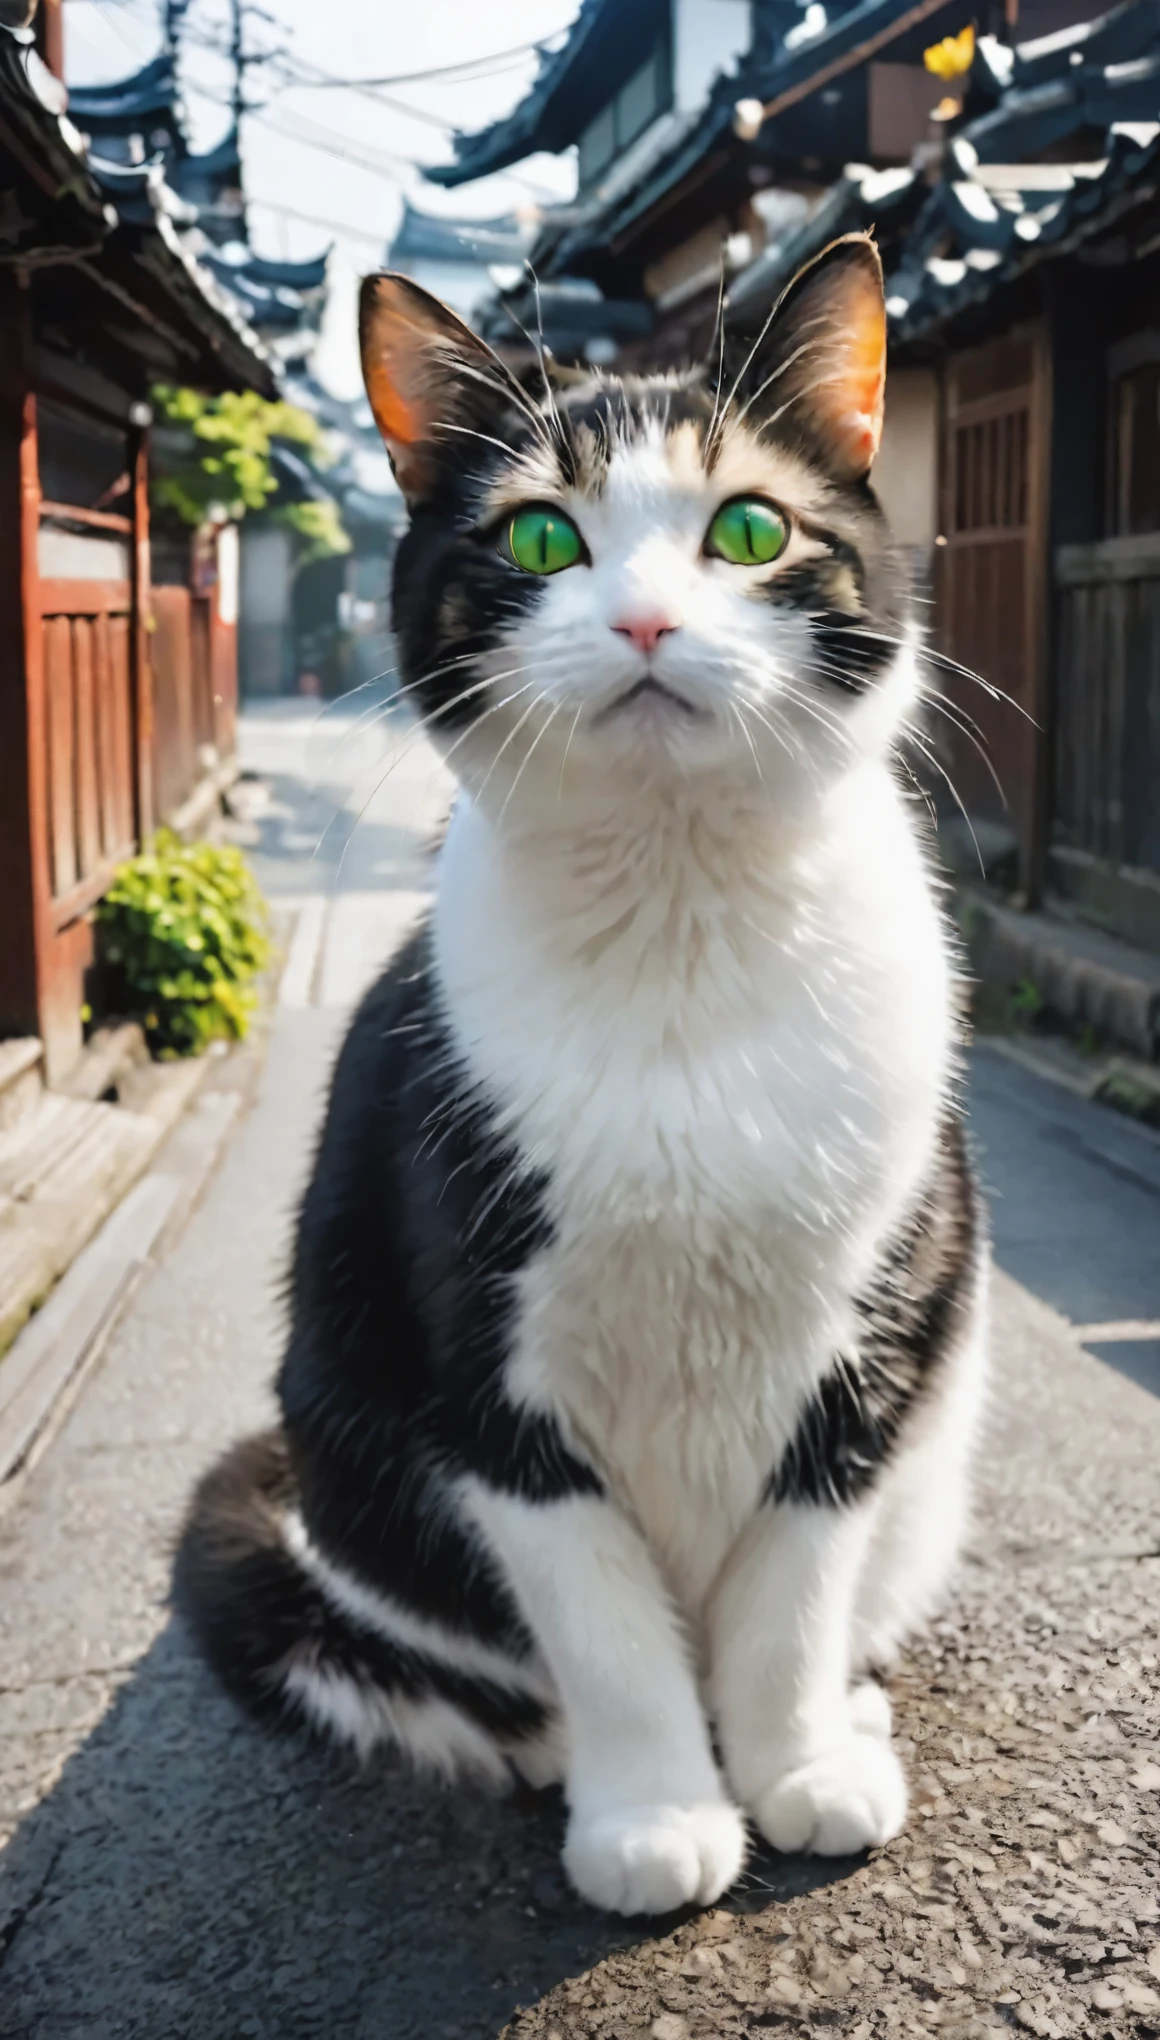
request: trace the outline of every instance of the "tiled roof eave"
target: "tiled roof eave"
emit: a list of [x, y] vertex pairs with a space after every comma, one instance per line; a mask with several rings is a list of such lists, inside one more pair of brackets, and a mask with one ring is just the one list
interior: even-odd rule
[[428, 181], [449, 189], [507, 168], [544, 146], [540, 132], [554, 96], [563, 88], [568, 75], [605, 17], [612, 15], [618, 0], [583, 0], [562, 47], [541, 62], [541, 70], [524, 97], [507, 117], [474, 134], [456, 134], [452, 140], [457, 155], [454, 164], [425, 166], [422, 174]]
[[809, 85], [810, 79], [873, 33], [889, 29], [894, 18], [906, 14], [898, 0], [861, 0], [861, 4], [836, 17], [828, 30], [759, 71], [743, 57], [735, 72], [718, 75], [700, 115], [661, 162], [650, 167], [639, 183], [561, 243], [558, 253], [561, 264], [575, 263], [594, 248], [621, 237], [670, 196], [716, 147], [729, 147], [735, 105], [740, 98], [753, 97], [770, 104], [783, 92]]
[[102, 85], [70, 88], [69, 104], [72, 117], [77, 125], [89, 131], [129, 132], [138, 124], [166, 113], [175, 114], [178, 101], [178, 90], [172, 55], [164, 52], [131, 76]]
[[[1019, 281], [1045, 261], [1075, 253], [1160, 195], [1160, 137], [1143, 152], [1130, 148], [1113, 153], [1101, 178], [1078, 181], [1043, 229], [1032, 239], [1020, 239], [1006, 256], [989, 268], [974, 267], [965, 259], [973, 251], [959, 247], [958, 260], [963, 263], [963, 274], [953, 282], [941, 282], [925, 267], [921, 286], [908, 300], [906, 311], [890, 312], [890, 333], [900, 344], [923, 340], [1003, 289]], [[887, 283], [888, 307], [892, 286], [913, 280], [913, 269], [904, 279], [901, 273]]]
[[[90, 247], [106, 235], [115, 217], [89, 167], [81, 137], [62, 112], [54, 112], [33, 83], [32, 66], [40, 61], [13, 33], [0, 27], [0, 146], [6, 147], [21, 170], [54, 208], [54, 239]], [[10, 260], [22, 251], [13, 248]], [[47, 86], [54, 81], [45, 73]], [[35, 258], [36, 246], [28, 251]]]
[[[21, 173], [43, 193], [45, 219], [27, 253], [30, 267], [46, 260], [75, 262], [84, 275], [163, 331], [196, 380], [209, 371], [212, 378], [275, 393], [276, 379], [267, 351], [211, 276], [196, 264], [176, 233], [157, 166], [143, 166], [143, 176], [128, 179], [129, 203], [122, 209], [110, 202], [72, 121], [47, 103], [47, 86], [38, 94], [26, 47], [6, 29], [0, 29], [0, 147], [8, 147]], [[52, 247], [46, 247], [46, 224], [50, 230]]]

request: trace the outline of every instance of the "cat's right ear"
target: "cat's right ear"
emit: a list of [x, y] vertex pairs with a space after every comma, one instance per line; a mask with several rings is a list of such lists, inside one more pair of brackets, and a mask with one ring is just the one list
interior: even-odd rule
[[743, 414], [749, 413], [756, 428], [780, 423], [782, 431], [799, 432], [840, 479], [852, 482], [866, 475], [878, 449], [882, 430], [886, 367], [887, 325], [882, 263], [870, 235], [856, 232], [834, 241], [794, 278], [751, 346], [740, 343], [745, 358], [733, 384]]
[[438, 490], [441, 473], [463, 463], [472, 434], [496, 437], [496, 421], [518, 390], [500, 358], [447, 306], [403, 274], [367, 276], [360, 292], [359, 331], [363, 376], [370, 404], [404, 496], [413, 508]]

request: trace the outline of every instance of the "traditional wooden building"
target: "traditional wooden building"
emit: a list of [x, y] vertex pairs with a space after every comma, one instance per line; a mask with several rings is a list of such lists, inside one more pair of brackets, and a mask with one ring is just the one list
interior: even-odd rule
[[[148, 166], [165, 179], [169, 215], [186, 248], [232, 296], [250, 327], [283, 363], [301, 361], [314, 346], [326, 302], [328, 252], [299, 262], [258, 257], [250, 246], [237, 114], [219, 141], [209, 151], [193, 151], [178, 89], [176, 44], [171, 40], [154, 59], [130, 76], [101, 85], [71, 88], [68, 117], [90, 145], [91, 160], [109, 182]], [[174, 36], [181, 17], [170, 10], [166, 19]]]
[[923, 504], [910, 533], [934, 594], [935, 639], [952, 661], [938, 679], [951, 713], [976, 724], [979, 741], [942, 723], [948, 768], [990, 874], [1030, 902], [1051, 896], [1110, 931], [1160, 950], [1160, 512], [1157, 393], [1160, 388], [1160, 6], [1136, 0], [1099, 19], [1026, 45], [982, 44], [974, 68], [975, 117], [951, 126], [938, 157], [885, 183], [854, 167], [835, 184], [822, 207], [734, 284], [728, 309], [742, 323], [761, 319], [796, 268], [837, 233], [875, 226], [887, 265], [891, 358], [888, 415], [903, 398], [909, 488]]
[[63, 1077], [81, 1050], [85, 979], [92, 953], [89, 913], [116, 865], [160, 821], [186, 810], [233, 749], [237, 535], [233, 526], [204, 536], [192, 561], [152, 557], [149, 508], [149, 393], [156, 381], [276, 391], [270, 362], [234, 302], [183, 249], [169, 217], [158, 170], [128, 163], [100, 171], [68, 116], [64, 88], [24, 32], [0, 28], [0, 568], [4, 630], [0, 640], [0, 1035], [40, 1036], [50, 1083]]
[[712, 331], [724, 267], [727, 280], [811, 210], [850, 160], [875, 168], [905, 163], [928, 134], [930, 114], [949, 89], [923, 65], [923, 50], [977, 14], [956, 0], [836, 0], [806, 7], [787, 0], [585, 0], [564, 45], [545, 60], [526, 97], [507, 118], [479, 134], [456, 138], [457, 162], [425, 173], [448, 186], [503, 168], [536, 150], [576, 146], [579, 188], [574, 202], [548, 211], [532, 251], [540, 298], [526, 286], [501, 294], [484, 328], [498, 342], [542, 319], [545, 339], [559, 355], [633, 366], [678, 364], [701, 355]]

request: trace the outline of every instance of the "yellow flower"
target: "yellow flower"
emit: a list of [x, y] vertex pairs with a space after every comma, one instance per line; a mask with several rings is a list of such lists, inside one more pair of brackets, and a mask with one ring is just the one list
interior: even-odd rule
[[975, 35], [973, 26], [969, 24], [957, 35], [948, 37], [924, 50], [923, 60], [925, 69], [946, 83], [966, 74], [973, 64], [975, 52]]

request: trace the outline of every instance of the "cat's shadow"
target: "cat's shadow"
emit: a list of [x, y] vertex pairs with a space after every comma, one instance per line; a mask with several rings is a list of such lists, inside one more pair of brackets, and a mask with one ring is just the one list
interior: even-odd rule
[[[0, 1858], [0, 2034], [7, 2040], [250, 2040], [307, 2040], [494, 2040], [515, 2009], [614, 1950], [649, 1940], [676, 1922], [612, 1921], [576, 1900], [558, 1867], [564, 1813], [557, 1797], [529, 1793], [498, 1801], [428, 1786], [393, 1764], [377, 1763], [360, 1773], [311, 1748], [267, 1738], [237, 1715], [195, 1659], [180, 1625], [169, 1625]], [[746, 1912], [776, 1904], [853, 1866], [762, 1857], [729, 1905]]]

